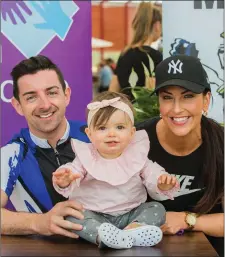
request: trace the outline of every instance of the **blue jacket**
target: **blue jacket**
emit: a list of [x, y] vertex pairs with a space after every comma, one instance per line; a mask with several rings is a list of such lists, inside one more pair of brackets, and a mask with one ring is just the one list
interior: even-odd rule
[[5, 191], [16, 211], [25, 211], [36, 212], [46, 212], [52, 208], [57, 202], [66, 200], [53, 189], [51, 178], [53, 172], [61, 165], [73, 160], [75, 156], [70, 143], [70, 138], [75, 138], [85, 142], [90, 142], [84, 132], [85, 123], [74, 121], [69, 121], [70, 128], [68, 138], [62, 143], [57, 145], [56, 149], [50, 148], [43, 148], [34, 143], [30, 136], [29, 129], [22, 129], [19, 134], [15, 135], [6, 146], [1, 149], [2, 160], [4, 160], [1, 171], [1, 177], [3, 181], [1, 184], [1, 189]]

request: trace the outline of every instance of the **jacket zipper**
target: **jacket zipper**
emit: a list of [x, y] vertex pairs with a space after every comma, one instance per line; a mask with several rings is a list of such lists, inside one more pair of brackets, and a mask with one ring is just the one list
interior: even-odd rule
[[55, 149], [54, 150], [55, 156], [59, 167], [60, 165], [61, 167], [59, 156], [60, 156], [58, 151]]

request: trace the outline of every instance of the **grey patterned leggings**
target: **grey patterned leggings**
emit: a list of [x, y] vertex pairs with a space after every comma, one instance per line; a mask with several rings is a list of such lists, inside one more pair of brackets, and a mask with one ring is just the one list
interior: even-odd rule
[[80, 231], [73, 231], [77, 234], [82, 238], [92, 243], [96, 244], [96, 240], [98, 233], [98, 229], [101, 224], [105, 222], [110, 223], [114, 225], [120, 229], [124, 229], [128, 225], [134, 222], [150, 225], [160, 226], [165, 223], [165, 217], [166, 211], [164, 207], [161, 203], [155, 202], [147, 202], [149, 203], [144, 203], [129, 212], [122, 215], [116, 216], [112, 216], [112, 215], [95, 212], [93, 211], [85, 210], [84, 215], [84, 219], [82, 220], [77, 219], [71, 216], [66, 217], [66, 219], [74, 223], [81, 224], [84, 228]]

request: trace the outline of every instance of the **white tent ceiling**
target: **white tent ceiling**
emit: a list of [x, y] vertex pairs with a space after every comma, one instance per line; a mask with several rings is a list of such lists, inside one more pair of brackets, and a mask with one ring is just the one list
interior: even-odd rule
[[96, 38], [93, 38], [92, 36], [92, 48], [104, 48], [113, 46], [113, 43], [109, 41], [104, 40]]

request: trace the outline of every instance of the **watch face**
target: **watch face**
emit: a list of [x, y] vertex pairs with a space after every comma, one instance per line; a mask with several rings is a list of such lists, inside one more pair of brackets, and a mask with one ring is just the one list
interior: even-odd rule
[[192, 226], [194, 226], [196, 222], [196, 217], [194, 215], [190, 214], [188, 214], [187, 217], [187, 222]]

